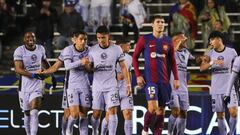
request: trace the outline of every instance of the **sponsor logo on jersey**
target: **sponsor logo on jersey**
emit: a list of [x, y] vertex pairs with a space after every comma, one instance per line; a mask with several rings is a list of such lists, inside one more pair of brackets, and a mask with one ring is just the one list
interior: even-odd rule
[[150, 43], [149, 47], [151, 48], [157, 46], [153, 44], [152, 46]]

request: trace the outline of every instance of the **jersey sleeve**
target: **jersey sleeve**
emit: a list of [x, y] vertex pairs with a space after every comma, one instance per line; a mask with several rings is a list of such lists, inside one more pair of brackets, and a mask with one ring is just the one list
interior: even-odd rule
[[117, 47], [117, 61], [122, 62], [120, 61], [124, 61], [124, 54], [122, 50], [118, 45]]
[[138, 41], [136, 45], [136, 48], [134, 50], [133, 57], [132, 59], [134, 60], [132, 60], [135, 73], [136, 77], [142, 76], [141, 75], [141, 73], [139, 69], [139, 64], [138, 59], [144, 48], [145, 40], [144, 41], [144, 36], [141, 36]]
[[63, 54], [63, 49], [58, 57], [59, 60], [63, 62], [64, 61]]
[[19, 46], [14, 52], [13, 58], [14, 56], [14, 61], [21, 60], [23, 60], [22, 50]]

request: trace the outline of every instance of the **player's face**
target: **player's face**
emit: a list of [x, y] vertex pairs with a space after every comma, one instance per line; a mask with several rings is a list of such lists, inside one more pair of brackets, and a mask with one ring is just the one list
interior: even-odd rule
[[36, 39], [35, 34], [31, 32], [27, 32], [26, 34], [25, 32], [24, 39], [23, 38], [25, 45], [26, 45], [31, 48], [32, 47], [35, 45]]
[[153, 23], [152, 22], [153, 32], [157, 32], [160, 33], [164, 31], [165, 23], [164, 19], [160, 18], [156, 18], [158, 19], [155, 19]]
[[110, 39], [109, 34], [105, 34], [97, 33], [96, 37], [97, 36], [98, 43], [99, 43], [101, 47], [108, 47], [109, 45], [109, 37]]
[[219, 48], [222, 41], [221, 38], [217, 37], [213, 38], [210, 39], [210, 44], [214, 49], [218, 49]]
[[121, 47], [124, 53], [128, 53], [129, 52], [131, 47], [130, 44], [131, 43], [125, 43], [127, 44], [122, 44]]
[[81, 34], [77, 37], [75, 37], [75, 44], [80, 47], [84, 47], [86, 45], [87, 41], [87, 36], [83, 34]]

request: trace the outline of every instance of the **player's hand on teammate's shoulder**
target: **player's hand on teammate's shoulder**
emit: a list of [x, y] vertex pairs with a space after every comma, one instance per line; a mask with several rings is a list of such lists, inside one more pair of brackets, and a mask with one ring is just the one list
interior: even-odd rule
[[138, 76], [137, 79], [137, 84], [142, 87], [144, 86], [145, 82], [144, 78], [142, 76]]

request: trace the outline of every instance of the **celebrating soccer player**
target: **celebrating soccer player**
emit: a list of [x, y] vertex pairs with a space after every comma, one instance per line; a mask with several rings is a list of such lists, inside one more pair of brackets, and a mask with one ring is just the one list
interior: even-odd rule
[[[206, 70], [211, 67], [212, 77], [211, 84], [211, 88], [210, 92], [212, 100], [212, 111], [217, 113], [217, 117], [219, 132], [222, 135], [227, 135], [227, 127], [225, 117], [225, 111], [224, 96], [227, 90], [228, 84], [229, 83], [225, 83], [230, 79], [231, 71], [231, 66], [233, 61], [237, 55], [236, 51], [234, 49], [224, 46], [222, 33], [217, 31], [213, 31], [210, 35], [209, 38], [209, 42], [212, 47], [213, 45], [213, 49], [209, 51], [206, 58], [202, 62], [200, 67], [200, 71]], [[234, 87], [231, 87], [230, 103], [227, 104], [227, 105], [230, 115], [229, 123], [230, 129], [229, 135], [233, 135], [235, 131], [237, 122], [237, 112], [238, 102], [236, 94]]]
[[19, 97], [20, 105], [24, 112], [24, 124], [27, 135], [36, 135], [38, 130], [38, 112], [40, 108], [42, 100], [43, 92], [43, 85], [42, 81], [44, 80], [45, 76], [37, 73], [44, 69], [42, 68], [46, 68], [50, 67], [50, 65], [47, 60], [46, 58], [45, 51], [44, 47], [41, 45], [37, 45], [36, 42], [36, 38], [34, 33], [32, 32], [26, 32], [24, 35], [23, 42], [24, 40], [24, 45], [20, 46], [15, 50], [14, 55], [15, 72], [19, 74], [20, 75], [19, 92]]
[[125, 79], [126, 79], [126, 84], [127, 90], [126, 94], [127, 96], [131, 95], [131, 85], [128, 71], [124, 62], [124, 55], [120, 47], [114, 44], [109, 41], [110, 37], [108, 28], [105, 26], [99, 26], [96, 31], [97, 41], [98, 39], [98, 44], [92, 47], [89, 52], [89, 59], [90, 63], [88, 65], [88, 69], [93, 69], [93, 78], [92, 93], [93, 99], [92, 103], [93, 115], [91, 119], [93, 130], [93, 134], [96, 135], [98, 134], [99, 121], [101, 113], [105, 108], [105, 104], [109, 115], [109, 122], [108, 127], [109, 131], [109, 135], [115, 135], [116, 133], [118, 123], [117, 110], [117, 106], [119, 106], [119, 92], [117, 88], [116, 69], [116, 65], [118, 62], [120, 66]]
[[[184, 131], [186, 127], [186, 123], [187, 111], [189, 107], [189, 98], [187, 84], [187, 68], [188, 60], [191, 59], [195, 59], [188, 50], [187, 47], [187, 37], [182, 32], [178, 32], [174, 34], [173, 35], [173, 39], [172, 37], [175, 53], [177, 66], [178, 70], [178, 74], [180, 83], [180, 87], [176, 90], [172, 91], [171, 98], [169, 105], [171, 109], [171, 114], [169, 118], [168, 127], [168, 135], [173, 135], [173, 131], [176, 125], [176, 134], [179, 135], [184, 135]], [[173, 76], [171, 76], [171, 80], [173, 80]]]

